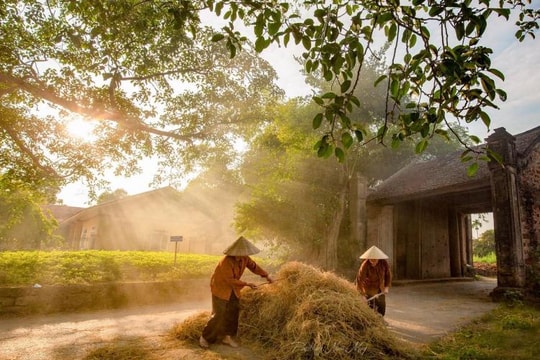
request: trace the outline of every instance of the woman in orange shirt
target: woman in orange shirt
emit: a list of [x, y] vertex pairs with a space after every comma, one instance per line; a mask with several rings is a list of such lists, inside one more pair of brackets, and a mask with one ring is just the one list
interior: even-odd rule
[[208, 348], [210, 344], [220, 341], [233, 347], [239, 347], [238, 343], [233, 338], [237, 336], [239, 313], [239, 300], [242, 288], [248, 286], [252, 288], [256, 288], [255, 284], [242, 281], [240, 279], [246, 267], [252, 272], [264, 278], [270, 283], [273, 281], [267, 272], [257, 265], [249, 256], [257, 253], [261, 251], [245, 238], [241, 236], [231, 245], [224, 252], [225, 256], [217, 265], [212, 276], [210, 285], [212, 296], [212, 316], [204, 328], [199, 341], [200, 346], [204, 348]]

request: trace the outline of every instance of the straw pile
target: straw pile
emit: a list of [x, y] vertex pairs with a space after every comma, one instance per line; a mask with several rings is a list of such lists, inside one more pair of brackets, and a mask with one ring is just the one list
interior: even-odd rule
[[[241, 302], [242, 308], [240, 319], [239, 336], [244, 343], [248, 342], [253, 346], [262, 347], [267, 358], [274, 359], [405, 359], [410, 358], [410, 348], [390, 334], [382, 319], [361, 300], [353, 284], [329, 272], [323, 272], [310, 266], [295, 261], [284, 265], [275, 276], [276, 283], [261, 286], [255, 290], [243, 289]], [[208, 317], [207, 313], [197, 315], [187, 320], [191, 325], [181, 324], [176, 330], [176, 337], [197, 340]], [[199, 327], [196, 331], [191, 330], [194, 326]]]

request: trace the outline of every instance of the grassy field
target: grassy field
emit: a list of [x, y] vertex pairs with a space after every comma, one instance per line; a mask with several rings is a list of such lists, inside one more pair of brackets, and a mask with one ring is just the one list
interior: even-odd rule
[[[120, 251], [102, 251], [91, 250], [87, 251], [28, 251], [0, 252], [0, 286], [25, 286], [37, 283], [43, 285], [76, 284], [87, 284], [105, 282], [149, 281], [161, 281], [209, 277], [222, 256], [191, 254], [177, 254], [175, 266], [174, 261], [174, 253], [164, 252]], [[254, 257], [257, 262], [263, 266], [271, 267], [268, 261]]]
[[475, 263], [479, 263], [496, 264], [496, 257], [495, 253], [489, 253], [488, 255], [481, 257], [475, 255], [474, 257], [473, 255], [473, 262]]

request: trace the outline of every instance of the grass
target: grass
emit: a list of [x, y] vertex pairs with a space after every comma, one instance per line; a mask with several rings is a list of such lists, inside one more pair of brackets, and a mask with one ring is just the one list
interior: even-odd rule
[[540, 306], [536, 305], [514, 304], [501, 304], [499, 307], [470, 324], [432, 344], [427, 347], [422, 358], [444, 360], [500, 360], [506, 359], [521, 360], [527, 360], [538, 359], [540, 352]]
[[473, 262], [475, 263], [479, 263], [496, 264], [496, 255], [493, 251], [492, 253], [490, 253], [485, 256], [480, 257], [475, 255], [474, 257], [473, 255]]

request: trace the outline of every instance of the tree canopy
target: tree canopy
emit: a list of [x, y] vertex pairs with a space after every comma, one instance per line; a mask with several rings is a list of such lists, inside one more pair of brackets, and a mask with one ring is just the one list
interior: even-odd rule
[[[245, 28], [253, 30], [255, 50], [261, 52], [273, 43], [286, 46], [292, 42], [304, 46], [303, 68], [307, 73], [320, 72], [325, 80], [335, 82], [335, 89], [312, 98], [322, 108], [311, 121], [315, 130], [325, 123], [329, 125], [317, 144], [318, 156], [336, 155], [341, 161], [354, 141], [365, 142], [367, 133], [363, 125], [349, 116], [367, 97], [354, 94], [366, 59], [377, 50], [378, 43], [390, 44], [391, 56], [383, 74], [375, 83], [385, 84], [386, 101], [385, 118], [375, 135], [379, 142], [394, 143], [420, 133], [416, 151], [423, 152], [434, 134], [448, 136], [452, 131], [451, 120], [491, 122], [484, 109], [495, 106], [495, 99], [507, 96], [496, 82], [505, 75], [491, 66], [492, 50], [482, 45], [481, 39], [493, 18], [497, 16], [509, 19], [513, 12], [518, 15], [516, 37], [520, 40], [536, 34], [540, 10], [529, 7], [530, 1], [430, 1], [416, 0], [406, 7], [395, 1], [334, 1], [308, 0], [292, 2], [239, 0], [147, 1], [123, 0], [104, 2], [9, 0], [0, 5], [0, 35], [3, 40], [0, 53], [0, 135], [2, 139], [1, 168], [5, 175], [38, 183], [44, 177], [64, 183], [83, 177], [89, 184], [102, 180], [104, 169], [127, 175], [140, 171], [139, 159], [154, 156], [161, 167], [176, 169], [175, 175], [188, 171], [204, 162], [214, 150], [230, 151], [240, 135], [257, 129], [257, 121], [266, 118], [261, 106], [282, 93], [273, 84], [274, 70], [251, 52]], [[67, 123], [74, 115], [96, 124], [90, 141], [75, 140], [66, 133]], [[219, 31], [201, 26], [201, 15], [213, 13], [229, 22]]]
[[[491, 121], [486, 108], [497, 108], [496, 99], [506, 100], [506, 92], [498, 87], [498, 80], [504, 80], [504, 74], [491, 66], [493, 51], [480, 42], [494, 16], [509, 19], [512, 14], [517, 14], [516, 36], [521, 42], [528, 36], [535, 38], [540, 10], [528, 6], [532, 2], [511, 0], [489, 1], [454, 0], [441, 2], [425, 0], [414, 0], [407, 6], [401, 6], [399, 1], [378, 1], [368, 0], [352, 1], [338, 0], [334, 1], [314, 0], [297, 1], [298, 8], [293, 8], [289, 2], [269, 1], [264, 2], [218, 0], [207, 2], [211, 10], [231, 21], [221, 34], [213, 36], [215, 41], [225, 39], [232, 55], [237, 53], [236, 45], [243, 36], [235, 29], [235, 20], [240, 19], [254, 28], [256, 51], [262, 51], [274, 42], [286, 46], [290, 41], [303, 46], [304, 69], [308, 73], [319, 70], [327, 81], [334, 81], [339, 88], [314, 97], [314, 101], [321, 106], [321, 110], [313, 119], [313, 128], [318, 129], [325, 121], [331, 125], [316, 146], [319, 156], [327, 157], [333, 154], [343, 161], [345, 152], [355, 140], [364, 143], [366, 134], [362, 125], [349, 117], [354, 108], [360, 106], [364, 99], [354, 94], [365, 60], [375, 50], [379, 39], [391, 45], [390, 60], [383, 74], [374, 84], [386, 79], [387, 107], [385, 113], [386, 121], [377, 129], [376, 138], [379, 142], [399, 142], [416, 134], [422, 135], [417, 145], [417, 152], [422, 153], [435, 133], [442, 136], [454, 135], [452, 122], [458, 120], [467, 123], [481, 121], [489, 128]], [[463, 154], [463, 161], [473, 160], [476, 151], [469, 147]], [[474, 162], [470, 165], [470, 174], [474, 173], [477, 166]], [[492, 158], [498, 159], [497, 154], [484, 150]], [[395, 122], [397, 126], [391, 131], [389, 122]], [[488, 160], [480, 150], [477, 157]], [[481, 140], [470, 135], [471, 140], [477, 143]]]
[[[256, 129], [258, 122], [265, 120], [263, 106], [283, 93], [274, 85], [275, 73], [269, 65], [247, 48], [233, 59], [222, 45], [211, 42], [212, 30], [201, 25], [196, 1], [138, 1], [124, 0], [99, 2], [20, 0], [3, 2], [0, 6], [0, 99], [0, 169], [6, 178], [37, 184], [45, 178], [57, 186], [81, 179], [92, 185], [111, 175], [130, 175], [140, 171], [140, 159], [152, 157], [173, 180], [202, 164], [215, 154], [229, 153], [234, 159], [234, 143]], [[81, 138], [75, 138], [67, 131], [73, 119], [81, 119], [93, 124], [93, 129]]]

